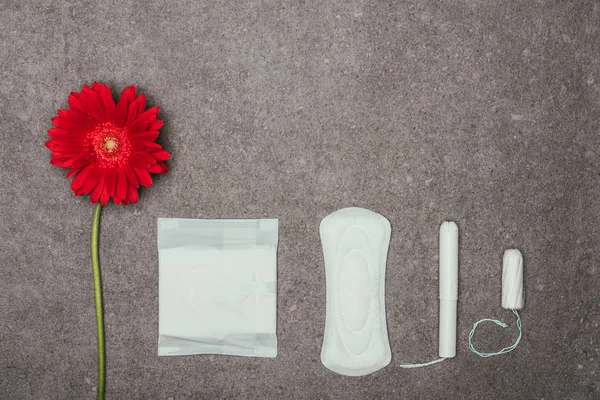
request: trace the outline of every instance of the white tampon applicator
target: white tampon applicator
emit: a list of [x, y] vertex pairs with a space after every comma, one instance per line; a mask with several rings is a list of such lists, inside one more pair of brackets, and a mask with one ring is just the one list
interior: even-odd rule
[[440, 362], [447, 358], [453, 358], [456, 354], [457, 301], [458, 299], [458, 228], [456, 223], [446, 221], [440, 226], [439, 239], [439, 297], [440, 301], [439, 318], [439, 359], [429, 362], [421, 364], [401, 364], [400, 368], [417, 368], [432, 365]]
[[440, 228], [439, 243], [439, 297], [440, 301], [439, 322], [439, 356], [443, 358], [451, 358], [456, 356], [457, 311], [458, 289], [458, 228], [456, 223], [447, 221], [442, 223]]

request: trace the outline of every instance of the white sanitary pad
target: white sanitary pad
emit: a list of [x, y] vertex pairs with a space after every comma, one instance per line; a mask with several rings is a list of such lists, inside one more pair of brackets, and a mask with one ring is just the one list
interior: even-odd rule
[[159, 326], [158, 355], [223, 354], [262, 357], [275, 357], [277, 353], [276, 320], [276, 254], [278, 239], [278, 221], [274, 219], [260, 220], [207, 220], [158, 218], [159, 277]]
[[337, 211], [324, 218], [321, 223], [320, 230], [325, 262], [327, 295], [326, 306], [326, 323], [321, 358], [323, 365], [333, 371], [343, 375], [358, 376], [369, 374], [387, 366], [391, 360], [391, 353], [387, 333], [384, 295], [386, 262], [391, 230], [390, 222], [383, 216], [363, 208], [346, 208]]

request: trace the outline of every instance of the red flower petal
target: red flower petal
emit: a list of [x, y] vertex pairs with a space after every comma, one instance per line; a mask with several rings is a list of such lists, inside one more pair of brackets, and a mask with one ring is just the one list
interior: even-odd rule
[[149, 168], [152, 164], [142, 155], [143, 153], [141, 152], [137, 152], [132, 154], [129, 161], [130, 163], [134, 168], [145, 169]]
[[163, 150], [159, 150], [159, 151], [152, 153], [152, 155], [157, 161], [161, 161], [168, 160], [171, 156], [167, 151]]
[[143, 151], [152, 153], [157, 151], [162, 150], [162, 146], [159, 144], [155, 142], [145, 141], [137, 141], [137, 140], [132, 142], [132, 148], [131, 146], [132, 151]]
[[81, 152], [70, 152], [68, 150], [64, 151], [54, 151], [50, 156], [54, 159], [68, 161], [74, 161], [74, 159], [81, 157]]
[[155, 142], [144, 142], [144, 149], [150, 152], [155, 152], [161, 150], [162, 150], [162, 146], [159, 144]]
[[87, 150], [82, 141], [78, 139], [70, 141], [62, 139], [50, 139], [44, 144], [47, 148], [54, 151], [65, 152], [74, 152], [80, 154]]
[[53, 137], [47, 141], [48, 144], [52, 143], [57, 146], [68, 147], [77, 147], [86, 148], [87, 144], [84, 137], [78, 136], [74, 136], [70, 135], [72, 136], [67, 136]]
[[51, 158], [50, 163], [55, 166], [64, 168], [68, 168], [68, 166], [65, 166], [65, 160], [63, 159]]
[[121, 96], [115, 108], [114, 121], [115, 125], [119, 127], [123, 126], [126, 118], [128, 103], [127, 104], [127, 99], [122, 96]]
[[102, 168], [96, 165], [92, 165], [90, 169], [87, 177], [81, 188], [83, 193], [86, 194], [90, 193], [98, 184], [103, 176], [103, 172]]
[[104, 122], [104, 117], [105, 113], [99, 94], [94, 91], [88, 86], [84, 86], [84, 90], [80, 95], [80, 101], [86, 113], [95, 119], [100, 122]]
[[89, 175], [91, 168], [92, 170], [92, 165], [87, 165], [85, 168], [81, 169], [73, 179], [71, 183], [71, 189], [74, 191], [81, 189]]
[[153, 130], [158, 131], [164, 124], [165, 123], [161, 120], [157, 120], [151, 125], [150, 130]]
[[157, 118], [157, 116], [160, 110], [160, 108], [156, 106], [154, 106], [141, 113], [136, 119], [134, 122], [135, 122], [143, 120], [147, 121], [151, 123], [155, 122]]
[[149, 152], [145, 151], [140, 151], [142, 152], [139, 152], [146, 160], [150, 165], [153, 165], [157, 163], [157, 161]]
[[131, 165], [127, 164], [128, 165], [123, 166], [123, 169], [127, 178], [128, 183], [129, 181], [129, 186], [131, 186], [135, 188], [139, 188], [139, 183]]
[[126, 121], [125, 124], [126, 126], [132, 123], [141, 113], [144, 109], [146, 105], [146, 98], [144, 93], [136, 98], [133, 102], [129, 104]]
[[90, 201], [93, 203], [97, 203], [99, 200], [104, 188], [105, 177], [104, 173], [104, 169], [101, 169], [100, 172], [101, 176], [100, 179], [97, 184], [94, 188], [90, 195]]
[[137, 177], [139, 182], [142, 186], [149, 187], [152, 185], [152, 179], [150, 175], [146, 169], [134, 168], [134, 171]]
[[79, 93], [75, 92], [71, 92], [69, 97], [68, 98], [68, 103], [71, 108], [76, 110], [83, 111], [83, 108], [79, 99]]
[[165, 162], [160, 161], [159, 160], [158, 165], [160, 165], [162, 169], [161, 174], [164, 174], [168, 172], [168, 167]]
[[128, 103], [134, 101], [136, 94], [136, 88], [134, 85], [130, 85], [123, 90], [122, 95], [122, 96], [126, 96], [127, 100], [128, 98]]
[[65, 119], [69, 120], [77, 125], [81, 126], [83, 128], [87, 127], [90, 123], [90, 119], [84, 112], [73, 109], [64, 110], [60, 109], [58, 112], [58, 116]]
[[47, 131], [50, 137], [54, 139], [64, 138], [65, 139], [69, 139], [78, 138], [80, 137], [72, 133], [70, 133], [63, 129], [57, 128], [52, 128]]
[[134, 101], [135, 95], [135, 86], [129, 86], [124, 89], [115, 108], [115, 112], [114, 123], [120, 127], [124, 126], [127, 117], [127, 113], [128, 109], [130, 103]]
[[132, 123], [130, 127], [128, 128], [131, 134], [133, 135], [145, 132], [148, 128], [150, 123], [146, 120], [137, 120], [136, 122]]
[[116, 198], [123, 199], [125, 199], [127, 195], [127, 187], [128, 187], [126, 174], [123, 168], [119, 168], [117, 171], [117, 180], [116, 193], [115, 191]]
[[63, 118], [56, 117], [51, 120], [53, 124], [56, 128], [59, 128], [77, 136], [81, 136], [82, 134], [81, 129], [83, 128], [72, 121], [64, 118]]
[[68, 160], [68, 161], [64, 163], [65, 168], [66, 167], [77, 168], [82, 168], [90, 163], [93, 159], [91, 155], [87, 154], [83, 154], [83, 155], [78, 156]]
[[146, 144], [145, 142], [137, 141], [133, 141], [131, 144], [131, 150], [135, 152], [137, 151], [141, 151], [146, 149]]
[[115, 168], [108, 168], [106, 169], [105, 178], [105, 186], [104, 190], [108, 193], [109, 196], [114, 197], [116, 186], [117, 176], [117, 172]]
[[99, 93], [105, 110], [105, 121], [114, 122], [115, 103], [113, 99], [111, 91], [107, 84], [101, 86]]
[[132, 137], [132, 141], [153, 142], [158, 138], [159, 134], [159, 132], [155, 131], [149, 131], [136, 135]]
[[105, 184], [101, 192], [100, 197], [100, 203], [104, 206], [107, 204], [110, 198], [110, 196], [108, 193], [106, 186], [106, 182], [105, 180]]
[[161, 173], [162, 169], [160, 165], [157, 163], [156, 163], [149, 168], [148, 167], [148, 172], [157, 174]]
[[132, 186], [128, 186], [128, 199], [133, 203], [137, 203], [138, 199], [138, 190]]

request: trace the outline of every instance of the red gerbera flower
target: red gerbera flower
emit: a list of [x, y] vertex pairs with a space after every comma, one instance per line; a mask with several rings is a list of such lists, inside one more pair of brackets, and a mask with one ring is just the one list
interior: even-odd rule
[[163, 122], [157, 119], [160, 107], [152, 107], [146, 110], [146, 98], [144, 94], [136, 96], [136, 86], [130, 86], [124, 89], [117, 103], [113, 100], [110, 88], [105, 84], [94, 82], [92, 86], [84, 85], [81, 92], [72, 92], [68, 99], [69, 109], [65, 110], [59, 109], [56, 117], [52, 118], [52, 123], [55, 127], [47, 131], [51, 138], [45, 145], [52, 151], [51, 164], [64, 168], [70, 168], [66, 178], [75, 175], [71, 183], [71, 188], [76, 195], [90, 194], [90, 202], [106, 205], [111, 197], [118, 204], [136, 203], [138, 199], [138, 189], [140, 185], [147, 187], [152, 185], [151, 173], [161, 174], [167, 172], [168, 168], [164, 162], [171, 155], [155, 142], [159, 134], [158, 130], [163, 126]]

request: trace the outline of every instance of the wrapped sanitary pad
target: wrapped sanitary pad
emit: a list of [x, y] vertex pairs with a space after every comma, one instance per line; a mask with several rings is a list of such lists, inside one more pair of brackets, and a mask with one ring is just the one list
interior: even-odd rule
[[207, 220], [158, 218], [159, 279], [159, 324], [158, 355], [222, 354], [261, 357], [275, 357], [277, 353], [276, 320], [276, 267], [278, 236], [278, 221], [274, 219], [246, 220]]

